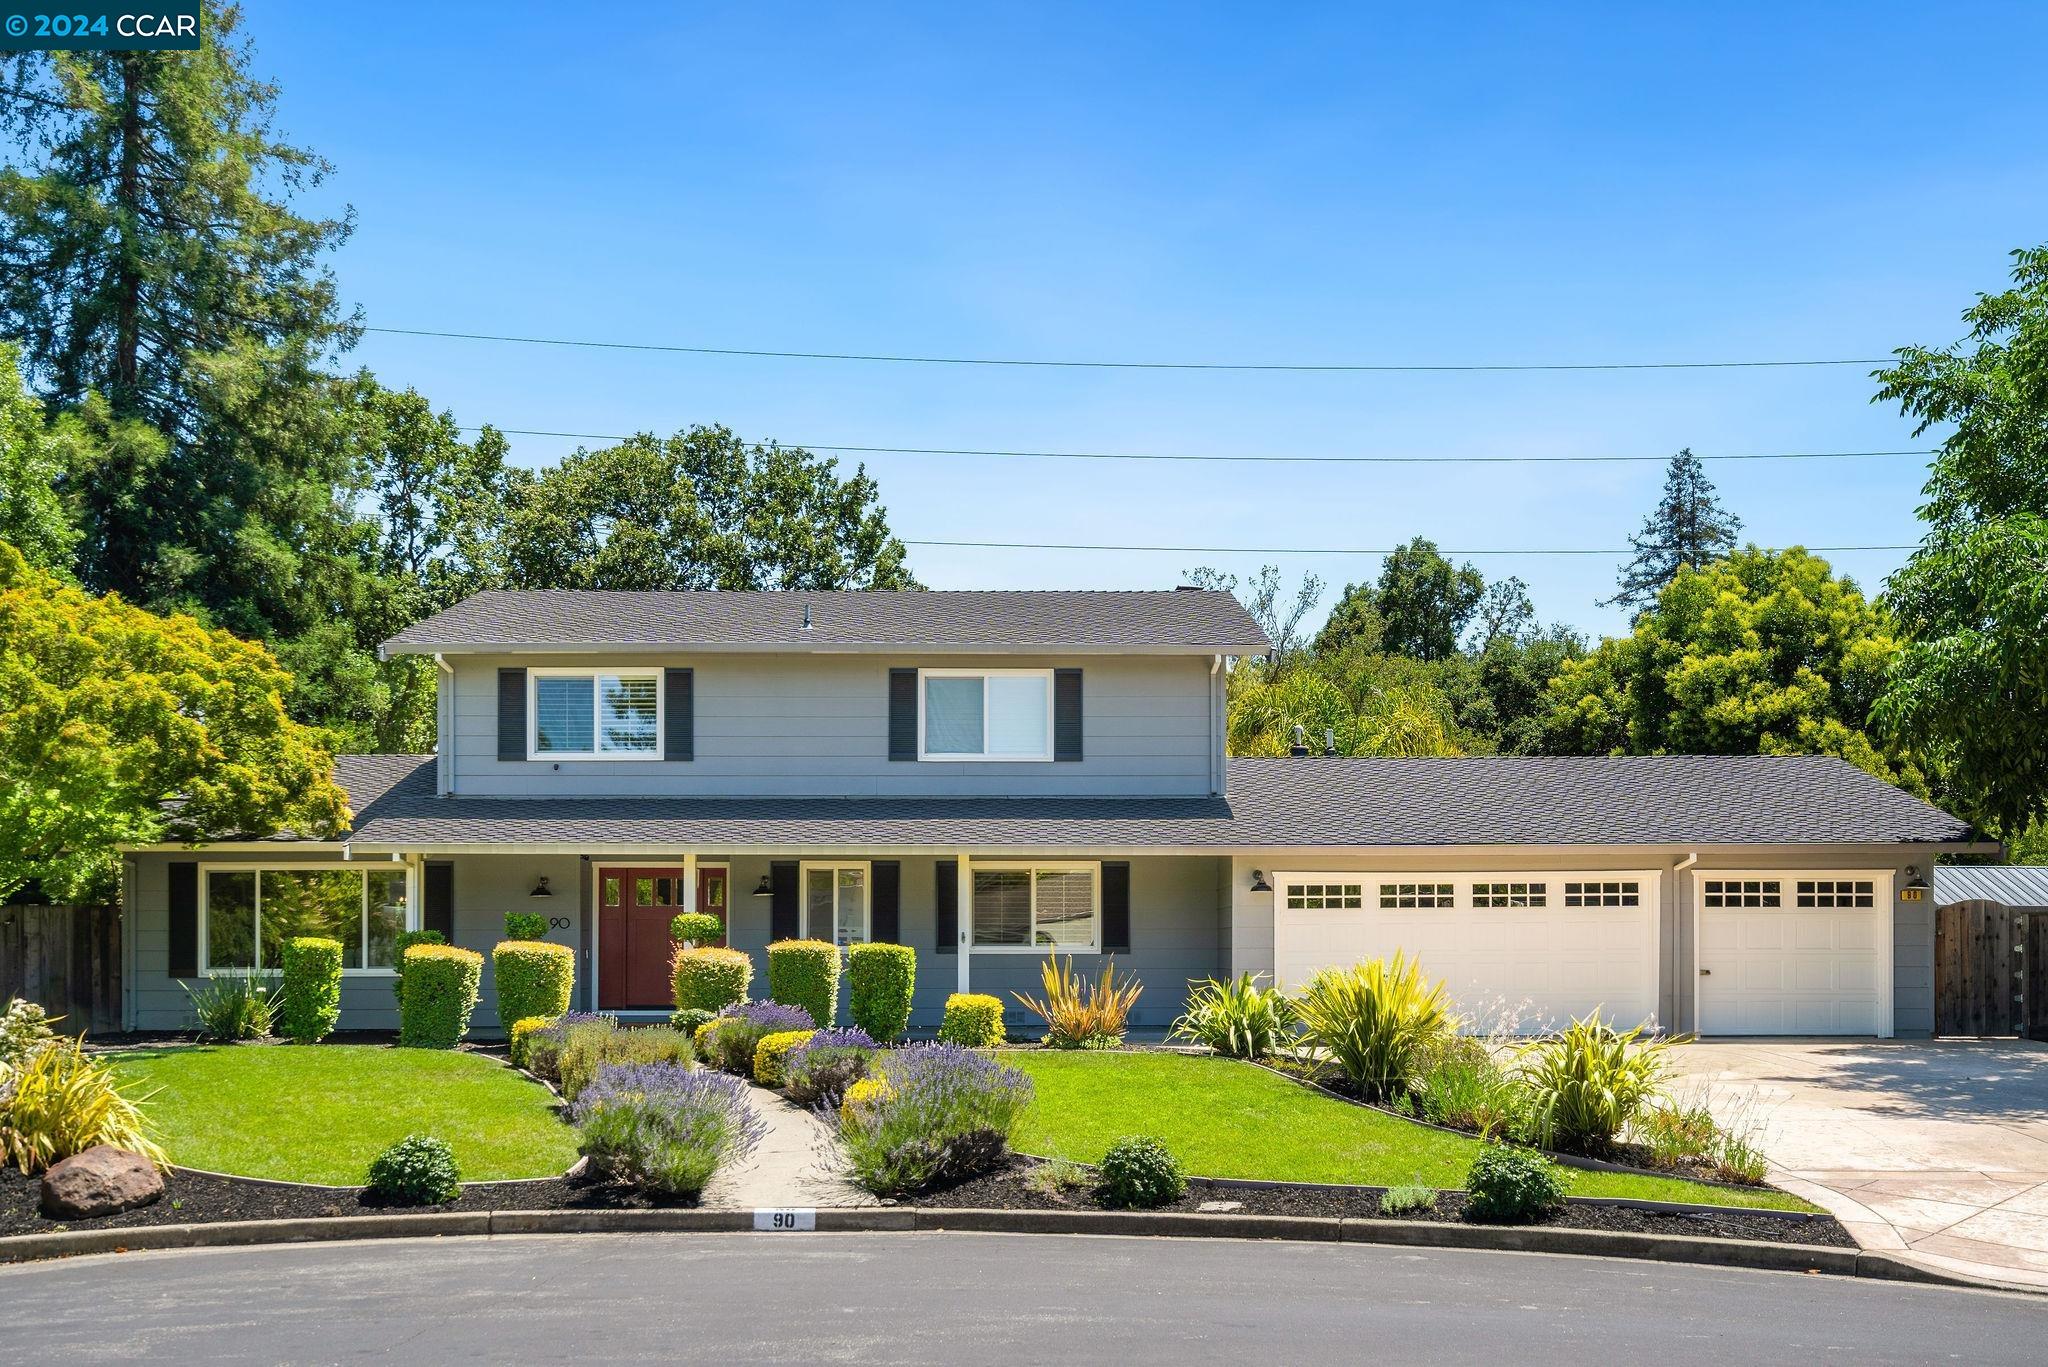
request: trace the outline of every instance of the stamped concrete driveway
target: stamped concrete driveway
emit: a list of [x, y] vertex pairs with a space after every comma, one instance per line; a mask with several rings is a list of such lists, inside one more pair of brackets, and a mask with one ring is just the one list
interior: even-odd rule
[[2048, 1288], [2048, 1046], [2023, 1041], [1711, 1040], [1674, 1050], [1678, 1094], [1703, 1090], [1721, 1119], [1759, 1126], [1764, 1150], [1778, 1171], [1773, 1180], [1835, 1213], [1866, 1247], [1900, 1250], [1933, 1268]]

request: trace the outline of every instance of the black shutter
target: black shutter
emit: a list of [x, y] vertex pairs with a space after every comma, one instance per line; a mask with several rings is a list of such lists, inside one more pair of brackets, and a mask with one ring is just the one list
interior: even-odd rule
[[1082, 669], [1055, 669], [1054, 678], [1054, 760], [1059, 761], [1081, 761], [1083, 757], [1083, 678]]
[[900, 864], [895, 861], [876, 861], [871, 864], [871, 940], [884, 943], [900, 943]]
[[916, 761], [918, 756], [917, 718], [918, 710], [918, 671], [914, 669], [892, 668], [889, 672], [889, 710], [888, 729], [889, 757], [890, 761]]
[[799, 914], [798, 885], [799, 863], [792, 861], [778, 861], [771, 863], [770, 872], [772, 896], [770, 942], [799, 938], [802, 933]]
[[498, 760], [503, 761], [523, 761], [527, 759], [526, 668], [500, 668], [498, 672]]
[[690, 761], [694, 759], [694, 699], [693, 670], [688, 668], [664, 670], [664, 699], [665, 725], [664, 758], [670, 761]]
[[423, 865], [421, 929], [439, 932], [449, 944], [454, 944], [454, 895], [453, 864], [448, 862], [431, 862]]
[[1128, 954], [1131, 949], [1130, 883], [1130, 865], [1125, 862], [1106, 863], [1102, 864], [1102, 952], [1106, 954]]
[[196, 862], [181, 862], [168, 864], [168, 973], [171, 978], [194, 978], [198, 976], [197, 951], [198, 903], [198, 867]]
[[957, 954], [959, 933], [958, 914], [958, 865], [956, 861], [942, 861], [935, 864], [935, 911], [936, 937], [935, 952], [941, 954]]

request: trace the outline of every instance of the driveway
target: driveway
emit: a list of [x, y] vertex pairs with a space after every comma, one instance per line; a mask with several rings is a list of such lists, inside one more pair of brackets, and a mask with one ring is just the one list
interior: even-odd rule
[[1780, 1184], [1836, 1213], [1866, 1247], [1902, 1250], [1931, 1267], [2048, 1288], [2048, 1046], [2023, 1041], [1711, 1040], [1674, 1050], [1678, 1094], [1703, 1091], [1724, 1123], [1756, 1125]]

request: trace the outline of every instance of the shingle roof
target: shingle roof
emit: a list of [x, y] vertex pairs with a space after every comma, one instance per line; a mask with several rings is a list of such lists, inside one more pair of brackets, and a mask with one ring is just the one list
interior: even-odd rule
[[1984, 865], [1942, 865], [1934, 869], [1933, 882], [1937, 904], [1944, 905], [1965, 901], [1993, 901], [2012, 907], [2048, 907], [2048, 866]]
[[1293, 758], [1231, 760], [1227, 796], [1219, 798], [944, 797], [606, 798], [436, 797], [431, 757], [346, 756], [336, 766], [356, 812], [355, 842], [383, 846], [526, 844], [753, 846], [971, 846], [1005, 848], [1213, 848], [1620, 844], [1675, 845], [1918, 843], [1967, 841], [1967, 824], [1839, 760], [1826, 757], [1699, 756], [1410, 759]]
[[386, 654], [507, 649], [617, 648], [768, 651], [936, 649], [962, 651], [1034, 650], [1259, 654], [1270, 648], [1262, 632], [1232, 595], [1218, 591], [1004, 591], [658, 592], [549, 590], [545, 591], [485, 591], [400, 632], [381, 647]]

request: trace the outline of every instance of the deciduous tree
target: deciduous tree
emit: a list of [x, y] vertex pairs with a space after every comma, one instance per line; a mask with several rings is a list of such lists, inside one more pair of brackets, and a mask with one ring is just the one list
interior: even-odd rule
[[1451, 658], [1484, 593], [1484, 579], [1471, 564], [1453, 567], [1430, 540], [1419, 536], [1386, 557], [1376, 588], [1375, 605], [1383, 625], [1384, 649], [1425, 661]]

